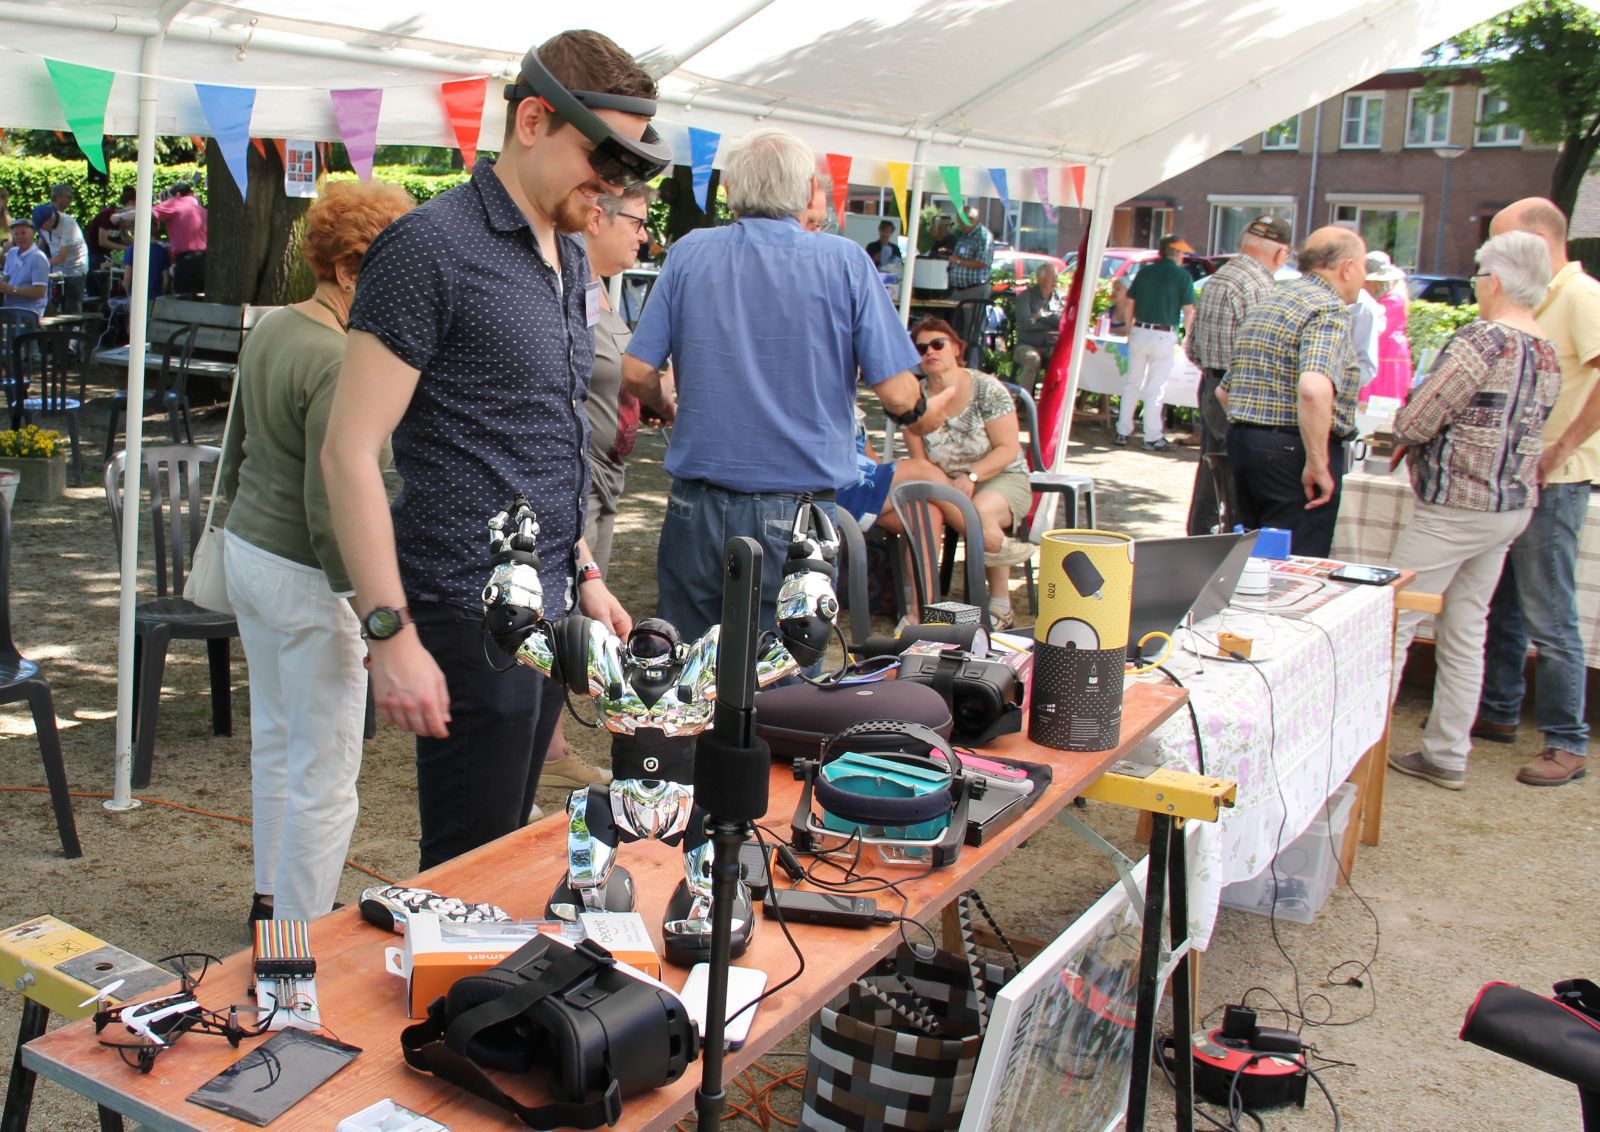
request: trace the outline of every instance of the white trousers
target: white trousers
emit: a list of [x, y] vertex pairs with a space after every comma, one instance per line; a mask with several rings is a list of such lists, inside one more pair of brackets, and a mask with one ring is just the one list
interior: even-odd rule
[[229, 534], [224, 555], [229, 595], [235, 610], [248, 667], [251, 712], [253, 827], [256, 892], [274, 895], [274, 917], [280, 919], [311, 919], [332, 909], [358, 810], [356, 785], [360, 767], [366, 683], [358, 621], [348, 602], [335, 596], [323, 571], [295, 563]]
[[1117, 430], [1122, 436], [1133, 434], [1135, 406], [1138, 401], [1144, 401], [1143, 419], [1144, 440], [1153, 442], [1164, 437], [1163, 417], [1165, 388], [1174, 365], [1175, 332], [1151, 330], [1133, 326], [1129, 334], [1129, 366], [1121, 398]]
[[[1484, 648], [1489, 604], [1496, 588], [1509, 546], [1528, 524], [1532, 509], [1503, 512], [1479, 512], [1416, 501], [1412, 520], [1397, 539], [1389, 564], [1418, 572], [1412, 592], [1443, 595], [1443, 610], [1434, 620], [1436, 675], [1432, 703], [1422, 740], [1423, 759], [1440, 769], [1465, 771], [1471, 745], [1470, 730], [1477, 711], [1484, 671]], [[1425, 613], [1400, 611], [1397, 618], [1391, 700], [1397, 695], [1407, 650]]]

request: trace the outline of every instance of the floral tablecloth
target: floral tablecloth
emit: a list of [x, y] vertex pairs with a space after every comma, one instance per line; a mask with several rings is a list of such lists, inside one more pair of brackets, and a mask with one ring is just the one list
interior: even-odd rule
[[[1196, 633], [1214, 641], [1219, 628], [1252, 639], [1255, 664], [1197, 657], [1193, 651], [1177, 647], [1167, 665], [1189, 690], [1201, 733], [1205, 774], [1237, 781], [1237, 803], [1216, 823], [1199, 823], [1188, 855], [1190, 934], [1195, 948], [1208, 946], [1223, 886], [1256, 876], [1267, 868], [1276, 850], [1301, 834], [1368, 749], [1381, 738], [1387, 721], [1392, 660], [1393, 589], [1377, 586], [1352, 586], [1301, 577], [1292, 582], [1302, 590], [1301, 607], [1312, 606], [1297, 619], [1232, 608], [1196, 626]], [[1199, 772], [1194, 726], [1187, 711], [1178, 713], [1148, 740], [1160, 765]], [[1176, 634], [1181, 647], [1187, 634]]]

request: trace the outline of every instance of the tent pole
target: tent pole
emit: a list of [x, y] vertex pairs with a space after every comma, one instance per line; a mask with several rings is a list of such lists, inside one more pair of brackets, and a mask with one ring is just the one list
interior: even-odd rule
[[913, 179], [908, 206], [909, 217], [902, 217], [907, 243], [907, 248], [903, 263], [899, 310], [902, 323], [909, 326], [915, 264], [917, 256], [924, 178], [923, 163], [928, 145], [928, 139], [924, 138], [918, 141], [914, 154], [910, 175]]
[[1068, 383], [1056, 434], [1058, 438], [1051, 471], [1057, 473], [1064, 471], [1068, 450], [1075, 400], [1078, 390], [1087, 334], [1092, 314], [1096, 287], [1111, 218], [1109, 195], [1110, 185], [1109, 166], [1096, 166], [1096, 183], [1085, 262], [1078, 265], [1078, 270], [1086, 272], [1080, 293], [1069, 357]]
[[143, 419], [150, 249], [152, 232], [153, 176], [157, 82], [155, 78], [163, 35], [148, 35], [141, 48], [134, 252], [129, 285], [129, 362], [127, 374], [126, 462], [120, 568], [116, 745], [113, 797], [104, 804], [107, 809], [119, 811], [135, 808], [139, 804], [131, 795], [135, 613], [138, 596], [138, 556], [140, 541]]

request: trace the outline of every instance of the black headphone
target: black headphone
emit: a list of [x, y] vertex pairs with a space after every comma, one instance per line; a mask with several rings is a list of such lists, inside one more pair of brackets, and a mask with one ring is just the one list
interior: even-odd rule
[[[848, 822], [875, 827], [907, 827], [949, 816], [956, 803], [954, 770], [959, 764], [947, 740], [925, 725], [894, 720], [868, 720], [851, 725], [826, 741], [812, 791], [817, 803], [829, 814]], [[870, 754], [911, 767], [934, 770], [944, 776], [942, 787], [909, 797], [883, 797], [858, 793], [825, 779], [819, 769], [848, 751]]]

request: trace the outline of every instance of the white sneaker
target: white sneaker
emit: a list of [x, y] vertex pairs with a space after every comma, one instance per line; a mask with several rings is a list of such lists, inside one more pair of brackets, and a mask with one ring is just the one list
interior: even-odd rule
[[989, 566], [1002, 566], [1009, 567], [1021, 564], [1031, 558], [1035, 548], [1031, 542], [1006, 536], [997, 550], [985, 555], [985, 563]]

